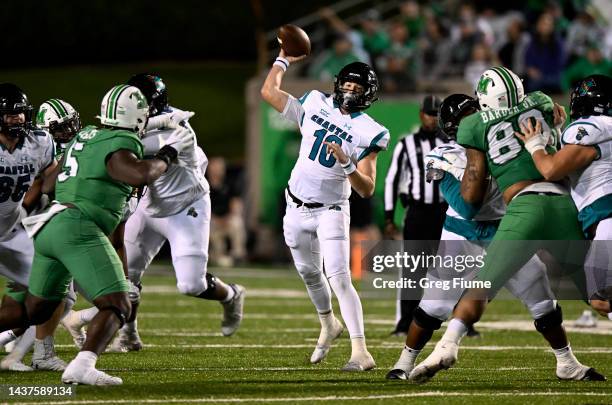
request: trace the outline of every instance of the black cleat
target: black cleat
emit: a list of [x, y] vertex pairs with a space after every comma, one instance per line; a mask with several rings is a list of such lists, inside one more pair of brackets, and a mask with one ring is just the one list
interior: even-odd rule
[[475, 329], [473, 325], [472, 325], [470, 326], [469, 326], [467, 331], [466, 336], [472, 338], [479, 338], [481, 337], [481, 333], [477, 330]]
[[603, 375], [598, 372], [593, 368], [589, 368], [586, 373], [584, 377], [580, 380], [585, 381], [607, 381], [607, 378]]
[[406, 380], [408, 379], [408, 375], [405, 370], [401, 369], [391, 369], [386, 375], [386, 379], [391, 380]]

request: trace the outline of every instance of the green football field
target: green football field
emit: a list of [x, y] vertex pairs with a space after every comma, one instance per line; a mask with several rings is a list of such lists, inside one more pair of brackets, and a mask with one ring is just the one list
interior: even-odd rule
[[[394, 363], [403, 345], [402, 339], [389, 336], [394, 320], [394, 302], [378, 300], [364, 301], [366, 331], [370, 350], [379, 365], [375, 370], [363, 373], [347, 373], [339, 371], [350, 355], [350, 343], [345, 332], [322, 365], [310, 365], [308, 360], [319, 333], [318, 319], [297, 275], [292, 269], [211, 269], [215, 274], [228, 281], [242, 283], [248, 290], [243, 325], [234, 337], [226, 338], [220, 334], [221, 308], [219, 304], [179, 295], [176, 291], [170, 268], [157, 264], [153, 274], [145, 275], [139, 326], [145, 346], [143, 351], [124, 354], [104, 354], [98, 362], [98, 367], [123, 378], [123, 386], [99, 388], [78, 386], [74, 398], [43, 398], [44, 403], [155, 403], [354, 403], [359, 400], [375, 403], [443, 403], [447, 404], [502, 403], [598, 404], [612, 403], [612, 382], [559, 382], [554, 373], [555, 358], [533, 328], [526, 312], [518, 302], [502, 301], [492, 304], [479, 327], [484, 337], [477, 339], [465, 339], [456, 367], [440, 374], [427, 385], [385, 380], [384, 375]], [[601, 319], [597, 329], [582, 331], [569, 328], [573, 347], [578, 359], [612, 377], [612, 322]], [[2, 384], [35, 385], [60, 383], [60, 373], [52, 372], [27, 373], [1, 372]], [[61, 328], [57, 335], [59, 355], [68, 361], [77, 353], [66, 331]], [[579, 302], [562, 302], [567, 327], [585, 307]], [[33, 402], [36, 398], [21, 398], [20, 402]], [[433, 346], [429, 345], [421, 356], [427, 355]]]

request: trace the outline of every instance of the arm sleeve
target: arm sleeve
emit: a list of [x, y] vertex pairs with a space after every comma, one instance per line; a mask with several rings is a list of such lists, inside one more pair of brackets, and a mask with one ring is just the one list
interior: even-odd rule
[[404, 152], [404, 143], [402, 138], [396, 145], [394, 149], [390, 167], [385, 178], [384, 201], [385, 219], [389, 219], [393, 220], [396, 204], [398, 196], [399, 182], [401, 178], [401, 172], [406, 156]]
[[295, 122], [301, 125], [305, 112], [303, 105], [303, 103], [308, 94], [307, 92], [302, 98], [298, 99], [290, 95], [288, 99], [284, 109], [281, 115], [285, 118], [290, 121]]
[[440, 189], [445, 199], [452, 208], [464, 218], [469, 220], [473, 219], [480, 209], [480, 204], [476, 205], [467, 203], [461, 196], [460, 188], [462, 184], [455, 177], [446, 173], [440, 182]]

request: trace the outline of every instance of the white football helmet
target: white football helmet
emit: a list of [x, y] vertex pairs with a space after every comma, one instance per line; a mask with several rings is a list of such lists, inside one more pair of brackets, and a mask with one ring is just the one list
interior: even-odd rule
[[63, 144], [69, 142], [78, 132], [81, 128], [81, 123], [79, 113], [68, 103], [59, 99], [49, 99], [41, 104], [36, 115], [36, 125], [41, 128], [47, 130], [53, 137], [55, 141]]
[[104, 97], [101, 104], [101, 112], [99, 116], [100, 122], [104, 125], [130, 130], [141, 134], [145, 129], [148, 117], [148, 106], [146, 98], [139, 89], [133, 86], [125, 85], [118, 85], [109, 90]]
[[512, 71], [504, 67], [493, 67], [485, 71], [481, 76], [477, 85], [476, 93], [480, 106], [482, 110], [495, 109], [508, 109], [516, 106], [525, 98], [525, 91], [521, 79]]

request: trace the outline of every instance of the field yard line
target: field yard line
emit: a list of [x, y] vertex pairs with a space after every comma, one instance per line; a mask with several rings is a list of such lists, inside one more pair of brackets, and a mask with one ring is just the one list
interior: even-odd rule
[[[299, 276], [294, 268], [280, 269], [264, 269], [242, 268], [222, 268], [211, 266], [207, 270], [215, 274], [225, 275], [233, 277], [239, 277], [265, 279], [288, 279], [299, 280]], [[153, 264], [147, 269], [147, 273], [158, 275], [173, 275], [172, 265], [169, 262], [167, 265], [157, 264]]]
[[[302, 298], [307, 299], [308, 297], [307, 292], [303, 289], [283, 289], [249, 288], [247, 291], [247, 297], [274, 298]], [[151, 294], [173, 294], [180, 295], [176, 287], [172, 285], [145, 285], [143, 292], [144, 295]]]
[[579, 393], [569, 392], [560, 392], [548, 391], [527, 393], [523, 392], [460, 392], [428, 391], [424, 392], [354, 396], [297, 397], [285, 398], [276, 397], [226, 398], [211, 397], [205, 398], [161, 399], [152, 399], [136, 400], [132, 399], [114, 400], [86, 400], [64, 401], [38, 402], [20, 402], [23, 404], [46, 404], [50, 405], [71, 404], [99, 404], [106, 403], [110, 404], [127, 403], [215, 403], [223, 402], [228, 403], [257, 402], [295, 402], [318, 401], [340, 401], [363, 400], [375, 400], [401, 398], [432, 397], [446, 396], [461, 397], [481, 397], [485, 396], [490, 397], [522, 396], [523, 397], [542, 396], [546, 397], [551, 396], [579, 396], [596, 397], [609, 396], [609, 393], [601, 392], [583, 392]]
[[[259, 344], [175, 344], [171, 345], [157, 344], [145, 344], [145, 348], [167, 348], [169, 347], [203, 349], [208, 348], [226, 348], [249, 349], [289, 349], [312, 348], [314, 344], [279, 344], [275, 345]], [[463, 346], [460, 350], [493, 351], [528, 350], [551, 351], [550, 347], [540, 346]], [[573, 353], [612, 353], [612, 347], [593, 347], [584, 349], [573, 349]], [[391, 344], [373, 345], [369, 345], [369, 348], [397, 350], [401, 349], [401, 345]], [[56, 344], [55, 347], [62, 348], [71, 348], [75, 345], [69, 344]]]

